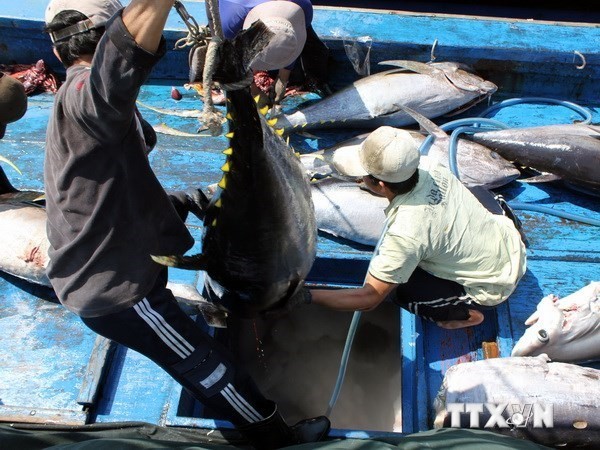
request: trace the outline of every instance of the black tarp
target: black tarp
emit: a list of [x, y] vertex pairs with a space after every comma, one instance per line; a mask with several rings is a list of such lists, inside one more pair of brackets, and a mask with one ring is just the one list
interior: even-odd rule
[[[65, 450], [96, 450], [199, 449], [230, 450], [234, 448], [249, 448], [234, 430], [223, 431], [191, 428], [155, 426], [151, 424], [125, 422], [127, 423], [96, 424], [73, 427], [23, 424], [0, 424], [0, 450], [38, 450], [42, 449]], [[379, 440], [355, 439], [335, 439], [317, 443], [290, 446], [285, 449], [300, 450], [318, 449], [327, 450], [339, 449], [348, 450], [383, 450], [387, 449], [418, 450], [422, 449], [435, 450], [538, 450], [548, 448], [529, 441], [521, 440], [482, 430], [444, 428], [398, 437]]]

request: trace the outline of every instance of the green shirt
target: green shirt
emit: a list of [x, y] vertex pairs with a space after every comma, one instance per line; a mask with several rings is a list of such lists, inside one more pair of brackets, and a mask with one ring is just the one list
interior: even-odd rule
[[419, 182], [409, 193], [396, 196], [386, 210], [387, 228], [377, 251], [368, 267], [371, 275], [385, 282], [402, 284], [407, 281], [417, 266], [437, 277], [454, 281], [464, 286], [466, 293], [481, 305], [495, 305], [507, 299], [526, 270], [526, 249], [512, 221], [506, 217], [490, 213], [457, 178], [446, 169], [425, 157], [419, 167]]

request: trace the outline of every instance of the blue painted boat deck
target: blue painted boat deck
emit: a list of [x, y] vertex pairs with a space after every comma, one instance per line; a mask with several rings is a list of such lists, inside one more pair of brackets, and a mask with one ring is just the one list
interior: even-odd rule
[[[82, 424], [92, 422], [142, 421], [156, 424], [215, 428], [227, 424], [207, 418], [199, 407], [182, 395], [180, 387], [154, 364], [133, 351], [110, 345], [85, 328], [75, 316], [66, 312], [46, 290], [2, 274], [0, 278], [0, 421]], [[315, 12], [315, 30], [325, 39], [336, 61], [332, 77], [340, 86], [356, 77], [343, 52], [343, 42], [367, 34], [373, 39], [371, 62], [393, 59], [429, 60], [434, 41], [438, 38], [437, 59], [466, 62], [500, 87], [492, 102], [517, 96], [544, 96], [573, 101], [592, 110], [594, 123], [600, 122], [600, 102], [595, 84], [600, 71], [599, 26], [433, 16], [326, 8]], [[394, 323], [392, 338], [401, 350], [395, 363], [402, 366], [402, 382], [396, 393], [402, 396], [402, 431], [407, 433], [431, 428], [432, 402], [445, 372], [452, 364], [484, 358], [483, 342], [497, 342], [500, 356], [508, 356], [513, 342], [523, 334], [525, 321], [543, 296], [553, 293], [563, 297], [594, 280], [600, 280], [600, 228], [530, 211], [518, 211], [529, 241], [527, 272], [510, 300], [486, 316], [485, 323], [473, 329], [446, 331], [391, 308], [385, 319], [370, 315], [378, 325]], [[204, 188], [220, 179], [225, 137], [182, 137], [159, 134], [157, 147], [150, 156], [152, 166], [166, 189]], [[155, 70], [155, 78], [142, 87], [140, 111], [152, 125], [164, 124], [193, 134], [199, 125], [196, 119], [172, 115], [179, 110], [203, 109], [197, 93], [183, 89], [188, 55], [173, 50]], [[54, 98], [50, 93], [30, 96], [28, 112], [19, 122], [9, 125], [5, 138], [0, 141], [0, 155], [9, 158], [23, 171], [22, 175], [4, 167], [16, 188], [41, 190], [45, 129]], [[50, 41], [40, 33], [41, 1], [26, 1], [3, 6], [0, 21], [0, 63], [32, 63], [42, 58], [61, 73], [49, 51]], [[371, 254], [370, 248], [324, 235], [319, 236], [317, 260], [307, 282], [327, 286], [360, 286]], [[508, 199], [600, 219], [600, 200], [568, 191], [558, 183], [533, 185], [517, 181], [499, 190]], [[514, 106], [496, 113], [495, 118], [513, 126], [567, 123], [579, 118], [574, 112], [559, 106], [540, 104]], [[318, 140], [294, 135], [290, 143], [301, 153], [323, 148], [359, 132], [322, 131], [313, 133]], [[332, 434], [378, 436], [392, 428], [341, 425]], [[172, 269], [170, 279], [199, 286], [202, 274]], [[182, 35], [182, 23], [172, 13], [166, 35], [170, 43]], [[200, 24], [205, 22], [203, 2], [184, 2]], [[187, 224], [199, 242], [202, 225], [192, 217]], [[185, 95], [179, 103], [170, 98], [170, 86], [176, 86]], [[316, 363], [319, 347], [306, 357], [307, 368]], [[320, 380], [324, 392], [331, 393], [334, 380]], [[475, 116], [488, 105], [481, 105], [461, 117]], [[361, 376], [376, 379], [383, 371], [373, 366], [371, 374]], [[172, 114], [158, 113], [142, 105], [168, 109]], [[323, 398], [317, 414], [323, 414], [328, 398]], [[349, 324], [348, 314], [338, 315], [340, 323]], [[457, 117], [436, 120], [440, 124]], [[327, 327], [322, 319], [315, 326]], [[585, 55], [585, 68], [579, 57]]]

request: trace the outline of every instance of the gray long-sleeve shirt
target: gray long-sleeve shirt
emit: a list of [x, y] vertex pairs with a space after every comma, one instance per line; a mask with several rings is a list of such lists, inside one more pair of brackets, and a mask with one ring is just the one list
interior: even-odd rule
[[61, 303], [71, 311], [83, 317], [94, 317], [117, 312], [133, 305], [146, 295], [155, 282], [161, 266], [152, 261], [150, 255], [182, 254], [192, 246], [194, 240], [177, 214], [151, 168], [145, 153], [145, 143], [135, 111], [135, 103], [139, 90], [155, 64], [165, 52], [164, 39], [157, 54], [151, 54], [137, 46], [118, 13], [107, 25], [105, 34], [97, 47], [91, 68], [77, 64], [67, 70], [66, 81], [57, 93], [53, 113], [48, 124], [44, 173], [48, 221], [47, 230], [50, 243], [48, 275]]

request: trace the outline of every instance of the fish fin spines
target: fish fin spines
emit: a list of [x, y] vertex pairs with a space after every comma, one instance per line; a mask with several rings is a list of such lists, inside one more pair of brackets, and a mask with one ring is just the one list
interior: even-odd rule
[[153, 260], [159, 264], [170, 267], [175, 267], [190, 270], [204, 270], [206, 267], [206, 257], [202, 254], [198, 254], [190, 256], [172, 255], [166, 255], [160, 256], [150, 255]]
[[274, 119], [267, 120], [267, 124], [271, 126], [271, 127], [275, 127], [274, 126], [278, 121], [278, 119], [276, 118], [272, 118]]
[[228, 156], [229, 156], [233, 154], [233, 151], [232, 147], [230, 147], [228, 148], [222, 152], [224, 154]]
[[226, 138], [232, 139], [234, 137], [234, 133], [235, 132], [231, 131], [226, 134], [225, 135]]
[[228, 173], [230, 171], [231, 167], [230, 162], [228, 161], [226, 161], [224, 165], [221, 168], [221, 169], [224, 173]]
[[222, 207], [222, 199], [219, 198], [214, 204], [215, 207], [220, 208]]
[[269, 108], [266, 104], [265, 106], [259, 109], [260, 114], [264, 116], [268, 113], [269, 109]]
[[219, 182], [218, 185], [221, 189], [225, 189], [227, 185], [226, 175], [224, 175]]
[[286, 131], [282, 128], [280, 129], [275, 129], [275, 133], [280, 136], [283, 136], [285, 132]]

